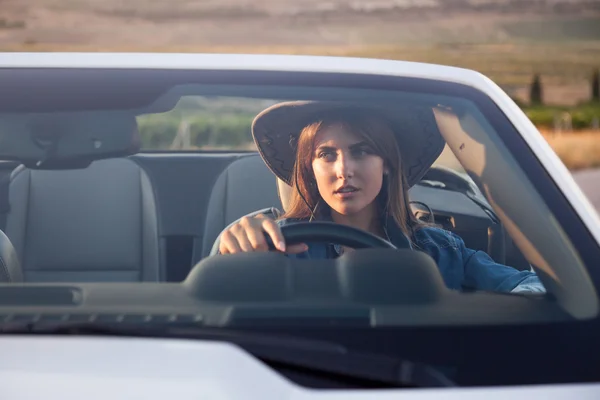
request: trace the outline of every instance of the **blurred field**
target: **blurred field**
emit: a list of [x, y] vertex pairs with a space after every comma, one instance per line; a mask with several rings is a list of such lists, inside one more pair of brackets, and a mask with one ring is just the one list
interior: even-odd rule
[[540, 130], [548, 142], [567, 167], [571, 170], [576, 170], [600, 167], [600, 130], [586, 130], [556, 134], [546, 131]]
[[474, 69], [487, 75], [518, 99], [527, 100], [527, 87], [534, 72], [540, 73], [545, 87], [545, 100], [551, 104], [571, 105], [587, 100], [589, 89], [587, 82], [593, 68], [600, 67], [600, 1], [590, 0], [379, 0], [375, 1], [331, 0], [324, 2], [316, 0], [174, 0], [168, 1], [138, 0], [0, 0], [0, 51], [97, 51], [210, 52], [301, 54], [371, 57], [437, 63]]

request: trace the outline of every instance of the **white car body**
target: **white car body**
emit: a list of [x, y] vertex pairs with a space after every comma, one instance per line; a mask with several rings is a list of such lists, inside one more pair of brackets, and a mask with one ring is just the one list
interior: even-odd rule
[[[235, 345], [219, 342], [166, 339], [119, 338], [59, 336], [0, 336], [0, 398], [5, 400], [28, 399], [112, 399], [143, 399], [148, 400], [179, 399], [378, 399], [502, 399], [600, 399], [600, 384], [465, 388], [371, 390], [312, 390], [298, 386]], [[0, 53], [0, 68], [150, 68], [226, 70], [233, 69], [276, 71], [305, 71], [372, 74], [429, 78], [469, 85], [487, 94], [510, 119], [584, 222], [596, 241], [600, 244], [600, 219], [562, 162], [514, 102], [493, 82], [477, 72], [452, 67], [405, 62], [344, 58], [246, 55], [124, 54]], [[547, 362], [553, 362], [550, 353]]]
[[213, 400], [254, 399], [284, 399], [295, 400], [332, 399], [431, 400], [435, 399], [462, 400], [478, 399], [495, 400], [505, 399], [550, 400], [568, 399], [589, 400], [600, 398], [600, 384], [578, 385], [562, 385], [453, 389], [441, 389], [318, 390], [303, 388], [286, 379], [237, 346], [228, 343], [169, 339], [152, 339], [72, 337], [7, 337], [0, 338], [0, 398], [8, 400], [35, 399], [85, 400], [104, 399], [118, 400], [209, 399]]

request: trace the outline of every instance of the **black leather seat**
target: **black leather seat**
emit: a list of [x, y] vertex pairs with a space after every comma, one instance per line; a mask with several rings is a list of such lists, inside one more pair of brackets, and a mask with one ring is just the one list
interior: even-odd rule
[[127, 158], [116, 158], [93, 162], [88, 168], [76, 170], [35, 170], [19, 167], [12, 173], [9, 188], [10, 210], [7, 217], [6, 235], [10, 238], [23, 269], [24, 280], [30, 282], [106, 282], [159, 281], [164, 279], [159, 246], [158, 218], [153, 188], [147, 175], [138, 164]]

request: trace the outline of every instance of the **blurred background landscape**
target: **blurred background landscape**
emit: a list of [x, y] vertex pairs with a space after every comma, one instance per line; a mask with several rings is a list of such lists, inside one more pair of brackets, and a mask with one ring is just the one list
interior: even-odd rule
[[[167, 0], [0, 0], [0, 51], [63, 51], [216, 52], [296, 54], [370, 57], [436, 63], [475, 69], [490, 77], [514, 98], [540, 130], [567, 166], [574, 171], [600, 166], [600, 87], [598, 72], [600, 65], [600, 0]], [[239, 132], [245, 134], [254, 110], [249, 108], [236, 119], [213, 119], [199, 113], [182, 128], [181, 120], [145, 119], [141, 125], [146, 147], [158, 149], [173, 147], [173, 139], [181, 129], [189, 129], [192, 145], [198, 147], [211, 146], [207, 138], [223, 135], [232, 138]]]

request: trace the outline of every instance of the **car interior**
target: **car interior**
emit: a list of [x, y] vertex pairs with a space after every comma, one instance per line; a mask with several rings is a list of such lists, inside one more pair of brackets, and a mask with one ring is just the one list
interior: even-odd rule
[[[3, 217], [6, 222], [4, 231], [14, 246], [26, 282], [94, 282], [181, 281], [186, 277], [193, 266], [209, 255], [221, 231], [241, 217], [263, 209], [285, 210], [285, 193], [290, 187], [276, 179], [256, 152], [238, 152], [229, 154], [142, 153], [127, 157], [94, 161], [88, 168], [63, 170], [37, 170], [4, 162], [2, 171], [6, 184], [9, 208]], [[523, 256], [502, 229], [490, 206], [468, 179], [444, 167], [434, 166], [419, 184], [410, 191], [413, 210], [417, 216], [459, 234], [470, 247], [488, 252], [499, 262], [505, 262], [519, 269], [531, 268]]]
[[[85, 86], [77, 87], [57, 104], [44, 100], [34, 105], [24, 96], [2, 105], [8, 112], [0, 116], [0, 139], [11, 145], [0, 148], [0, 228], [6, 235], [9, 249], [1, 258], [12, 263], [4, 275], [8, 281], [28, 284], [185, 283], [214, 256], [221, 231], [241, 217], [261, 211], [275, 215], [286, 209], [286, 185], [278, 181], [255, 151], [231, 145], [248, 142], [249, 137], [241, 138], [253, 116], [267, 104], [300, 95], [296, 86], [231, 85], [231, 79], [245, 81], [246, 77], [223, 77], [212, 72], [199, 74], [194, 85], [190, 74], [169, 73], [160, 79], [130, 81], [135, 85], [145, 83], [134, 91], [112, 92], [110, 98], [89, 98]], [[440, 137], [470, 175], [434, 164], [409, 191], [411, 209], [417, 217], [459, 234], [469, 248], [487, 252], [494, 260], [523, 271], [536, 267], [561, 303], [573, 316], [593, 315], [598, 305], [583, 265], [552, 220], [543, 217], [548, 211], [533, 184], [516, 164], [515, 151], [508, 150], [496, 131], [515, 131], [501, 117], [502, 113], [476, 91], [472, 96], [459, 85], [434, 95], [409, 91], [376, 91], [350, 88], [305, 88], [304, 98], [365, 102], [365, 96], [399, 114], [406, 132], [426, 138]], [[142, 146], [141, 129], [147, 129], [143, 140], [165, 140], [168, 118], [176, 123], [171, 145], [187, 141], [184, 120], [190, 118], [220, 119], [222, 132], [213, 127], [201, 133], [210, 145], [225, 140], [225, 149], [168, 150]], [[104, 73], [89, 81], [83, 74], [77, 78], [91, 86], [111, 76]], [[516, 187], [530, 206], [524, 207], [509, 194]], [[586, 291], [569, 290], [558, 281], [568, 282], [570, 288], [585, 283]], [[550, 266], [545, 258], [558, 256], [561, 262]], [[481, 184], [481, 179], [494, 182], [494, 191]], [[148, 76], [157, 78], [165, 72], [151, 71]], [[22, 85], [31, 84], [25, 73]], [[55, 93], [47, 86], [43, 95]], [[214, 79], [223, 79], [224, 84], [214, 84]], [[276, 79], [290, 79], [285, 74]], [[174, 84], [180, 78], [185, 84]]]

